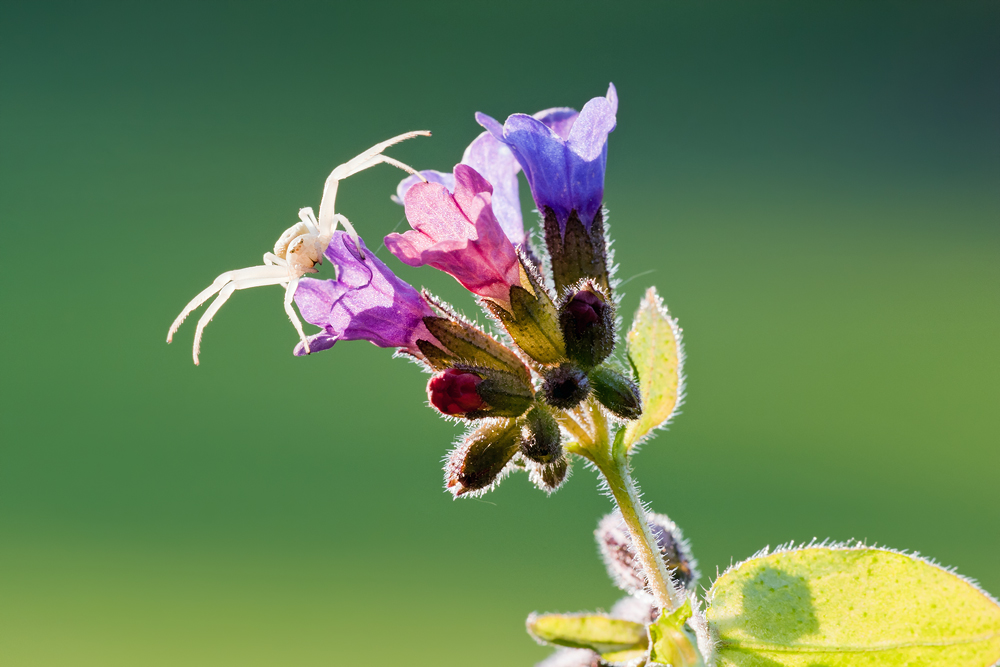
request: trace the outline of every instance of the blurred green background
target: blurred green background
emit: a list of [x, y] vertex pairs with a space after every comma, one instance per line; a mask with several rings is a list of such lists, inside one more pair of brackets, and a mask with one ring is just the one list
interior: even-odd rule
[[[0, 23], [0, 213], [4, 231], [0, 475], [0, 665], [528, 665], [547, 654], [522, 631], [527, 612], [607, 608], [617, 597], [597, 557], [590, 532], [610, 504], [581, 465], [565, 488], [549, 499], [516, 475], [483, 500], [454, 502], [442, 490], [440, 461], [459, 432], [424, 406], [425, 375], [385, 350], [354, 342], [305, 359], [290, 355], [296, 340], [277, 287], [238, 292], [207, 329], [200, 369], [190, 361], [193, 319], [167, 347], [166, 328], [185, 303], [223, 270], [256, 264], [304, 205], [316, 206], [328, 171], [378, 141], [413, 128], [435, 131], [390, 152], [419, 168], [450, 169], [479, 129], [471, 117], [583, 104], [615, 81], [622, 103], [611, 141], [606, 193], [622, 279], [642, 274], [624, 286], [627, 320], [647, 285], [656, 284], [685, 329], [689, 385], [683, 414], [635, 459], [646, 500], [681, 523], [702, 562], [704, 587], [732, 560], [789, 540], [856, 538], [931, 555], [1000, 594], [1000, 348], [1000, 3], [983, 3], [401, 3], [38, 3], [6, 3]], [[338, 203], [372, 245], [401, 221], [402, 211], [387, 199], [402, 174], [381, 166], [345, 182]], [[472, 314], [473, 303], [448, 276], [391, 262], [407, 280], [438, 292]]]

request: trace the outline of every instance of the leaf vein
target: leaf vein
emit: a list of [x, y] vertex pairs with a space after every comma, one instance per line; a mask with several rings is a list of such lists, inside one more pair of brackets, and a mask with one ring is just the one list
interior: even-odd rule
[[755, 651], [761, 651], [787, 653], [862, 653], [886, 651], [909, 648], [945, 647], [986, 642], [1000, 637], [1000, 630], [972, 637], [932, 641], [898, 642], [866, 646], [853, 646], [835, 647], [812, 645], [783, 646], [771, 644], [759, 644], [735, 642], [731, 640], [722, 640], [720, 650]]

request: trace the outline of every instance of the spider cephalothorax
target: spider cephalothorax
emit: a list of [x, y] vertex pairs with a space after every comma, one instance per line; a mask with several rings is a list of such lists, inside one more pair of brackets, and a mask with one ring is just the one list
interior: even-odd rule
[[335, 168], [326, 180], [318, 220], [310, 206], [299, 210], [300, 221], [285, 231], [276, 242], [273, 252], [264, 253], [262, 265], [226, 272], [217, 277], [214, 282], [189, 302], [171, 325], [167, 338], [168, 343], [188, 315], [214, 295], [219, 294], [199, 320], [193, 342], [193, 358], [195, 365], [199, 363], [200, 344], [204, 329], [221, 307], [236, 290], [267, 285], [282, 285], [286, 287], [284, 302], [285, 311], [298, 333], [307, 353], [309, 345], [300, 320], [292, 307], [292, 301], [300, 278], [305, 274], [318, 272], [314, 265], [321, 263], [323, 254], [339, 223], [357, 243], [358, 236], [349, 220], [334, 210], [336, 195], [340, 181], [363, 170], [381, 163], [389, 164], [415, 175], [414, 169], [381, 153], [387, 148], [404, 140], [418, 136], [431, 136], [429, 131], [416, 131], [403, 134], [378, 144], [349, 161]]

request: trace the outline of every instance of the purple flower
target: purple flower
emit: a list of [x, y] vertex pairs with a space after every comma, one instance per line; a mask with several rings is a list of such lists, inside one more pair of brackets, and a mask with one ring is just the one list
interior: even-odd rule
[[[435, 341], [423, 323], [423, 318], [435, 314], [416, 290], [397, 276], [359, 241], [364, 253], [363, 260], [351, 236], [342, 231], [336, 231], [324, 254], [337, 270], [337, 280], [300, 279], [294, 298], [303, 318], [324, 330], [308, 338], [311, 352], [329, 349], [339, 340], [367, 340], [380, 347], [400, 347], [418, 354], [417, 339]], [[304, 346], [299, 342], [293, 353], [298, 356], [305, 355]]]
[[556, 108], [543, 111], [531, 116], [524, 114], [512, 114], [502, 126], [493, 118], [481, 113], [476, 114], [477, 121], [495, 138], [509, 147], [525, 173], [539, 211], [552, 210], [562, 232], [574, 209], [588, 231], [602, 204], [607, 152], [607, 137], [615, 128], [618, 102], [615, 87], [611, 84], [606, 97], [592, 98], [579, 114], [569, 108]]
[[471, 292], [509, 306], [511, 286], [520, 284], [520, 266], [515, 248], [500, 226], [491, 207], [492, 187], [477, 171], [467, 165], [461, 164], [455, 166], [455, 191], [453, 195], [440, 183], [417, 183], [405, 193], [405, 214], [413, 229], [403, 234], [394, 233], [385, 237], [385, 244], [391, 253], [410, 266], [430, 265], [452, 275]]
[[[526, 240], [520, 203], [517, 174], [522, 169], [510, 149], [487, 132], [483, 132], [466, 148], [461, 163], [470, 166], [482, 175], [493, 187], [492, 200], [493, 211], [500, 225], [507, 236], [515, 245], [522, 245]], [[444, 185], [452, 194], [455, 189], [454, 175], [433, 170], [427, 170], [419, 172], [427, 181]], [[406, 192], [423, 179], [413, 174], [400, 182], [393, 200], [399, 204], [404, 204]]]

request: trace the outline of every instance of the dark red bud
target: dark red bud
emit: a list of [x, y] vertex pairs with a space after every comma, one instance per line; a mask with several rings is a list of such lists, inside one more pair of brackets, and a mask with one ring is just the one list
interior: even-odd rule
[[566, 309], [575, 324], [576, 333], [581, 336], [592, 326], [602, 320], [600, 313], [606, 306], [599, 296], [588, 290], [581, 290], [567, 304]]
[[476, 389], [483, 379], [475, 373], [454, 369], [448, 369], [431, 378], [427, 388], [429, 400], [432, 406], [447, 415], [460, 415], [482, 409], [486, 405]]
[[570, 359], [587, 369], [594, 367], [606, 359], [614, 349], [615, 341], [615, 314], [614, 303], [592, 283], [587, 283], [583, 288], [569, 295], [560, 308], [560, 323], [565, 343], [567, 355]]

